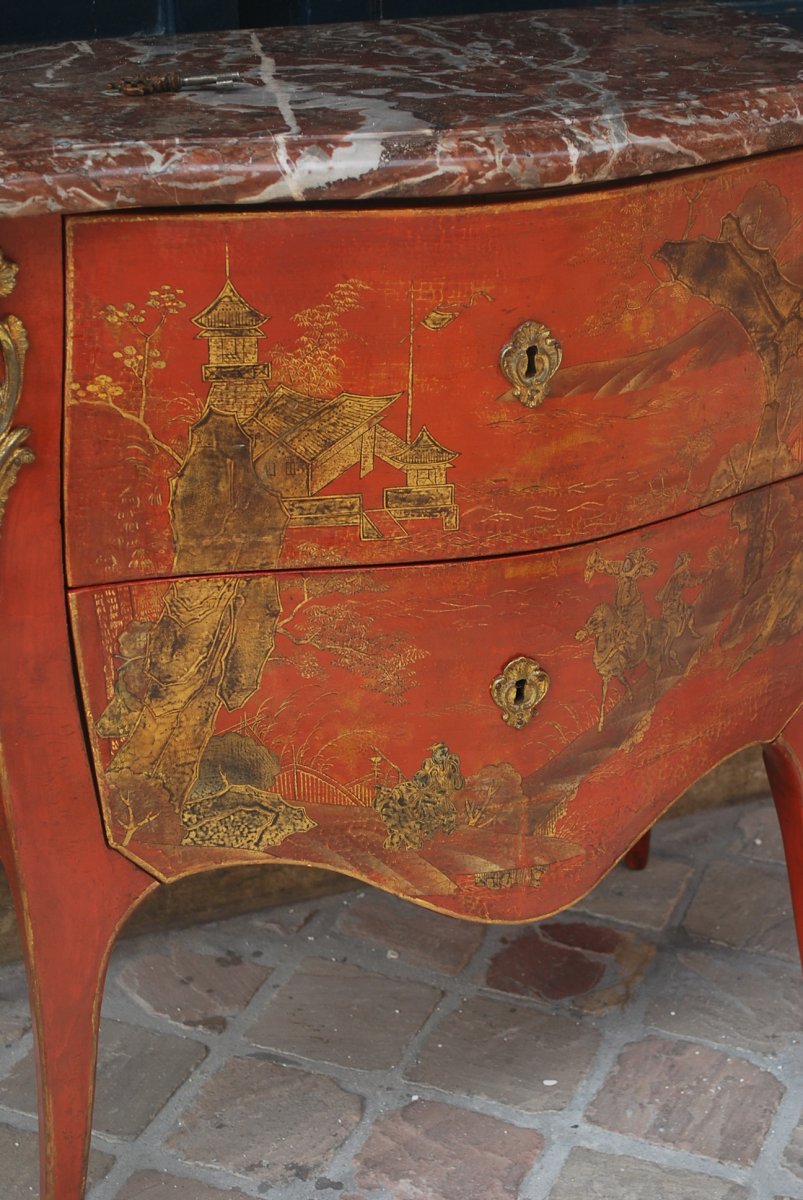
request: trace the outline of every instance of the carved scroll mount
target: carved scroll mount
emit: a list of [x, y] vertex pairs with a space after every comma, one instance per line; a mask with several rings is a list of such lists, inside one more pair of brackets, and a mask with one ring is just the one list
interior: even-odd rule
[[502, 720], [515, 729], [522, 729], [534, 716], [538, 706], [544, 698], [550, 686], [549, 676], [536, 660], [522, 656], [510, 661], [499, 676], [494, 679], [490, 687], [492, 698], [501, 710]]
[[505, 377], [512, 386], [513, 396], [526, 406], [534, 408], [540, 405], [548, 395], [550, 382], [560, 365], [562, 358], [562, 347], [548, 328], [540, 322], [530, 320], [519, 325], [512, 335], [510, 342], [501, 350], [500, 367]]
[[[12, 420], [18, 404], [22, 388], [24, 362], [28, 347], [28, 338], [22, 322], [16, 316], [10, 315], [0, 319], [0, 352], [3, 362], [3, 374], [0, 383], [0, 525], [3, 518], [7, 498], [22, 466], [34, 460], [33, 452], [23, 444], [30, 434], [30, 429], [23, 427], [12, 427]], [[17, 267], [0, 253], [0, 298], [9, 295], [13, 289], [16, 281]]]

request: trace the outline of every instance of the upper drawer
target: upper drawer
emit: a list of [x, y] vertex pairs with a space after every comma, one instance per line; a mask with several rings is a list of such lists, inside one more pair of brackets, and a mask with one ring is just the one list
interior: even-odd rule
[[[798, 266], [803, 167], [797, 155], [737, 168], [550, 200], [442, 208], [94, 216], [69, 219], [66, 493], [68, 574], [73, 585], [180, 574], [473, 557], [570, 543], [645, 524], [796, 472], [801, 461]], [[564, 353], [544, 403], [523, 405], [500, 368], [500, 355], [516, 329], [530, 320], [548, 327]], [[538, 369], [535, 333], [521, 347], [520, 368]]]

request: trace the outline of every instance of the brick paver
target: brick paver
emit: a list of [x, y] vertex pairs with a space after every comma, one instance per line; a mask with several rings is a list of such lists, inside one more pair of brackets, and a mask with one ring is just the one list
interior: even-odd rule
[[265, 1061], [256, 1057], [237, 1057], [231, 1060], [204, 1085], [192, 1106], [183, 1113], [165, 1144], [186, 1161], [223, 1169], [266, 1184], [286, 1184], [295, 1180], [310, 1181], [323, 1171], [334, 1153], [359, 1122], [364, 1101], [328, 1077]]
[[[133, 1138], [141, 1133], [205, 1058], [207, 1052], [202, 1043], [108, 1019], [101, 1026], [95, 1114], [95, 1129], [120, 1138]], [[6, 1078], [0, 1082], [0, 1104], [31, 1114], [36, 1113], [36, 1095], [33, 1056], [29, 1054], [15, 1066]]]
[[669, 1167], [627, 1156], [598, 1152], [587, 1149], [572, 1150], [556, 1183], [550, 1193], [549, 1200], [653, 1200], [748, 1200], [749, 1194], [744, 1187], [711, 1176]]
[[755, 865], [716, 861], [707, 869], [685, 918], [685, 928], [694, 936], [741, 949], [748, 949], [797, 961], [797, 950], [787, 882], [782, 873]]
[[755, 1162], [785, 1089], [775, 1077], [746, 1061], [691, 1042], [650, 1037], [626, 1047], [596, 1100], [586, 1114], [591, 1121], [610, 1130], [726, 1162], [747, 1165]]
[[374, 1126], [367, 1142], [357, 1157], [357, 1183], [367, 1189], [384, 1187], [391, 1191], [395, 1200], [494, 1200], [516, 1200], [521, 1182], [542, 1150], [545, 1139], [538, 1132], [503, 1123], [493, 1118], [437, 1102], [419, 1101], [379, 1119]]
[[21, 966], [4, 968], [0, 973], [0, 1046], [9, 1047], [13, 1045], [31, 1029], [30, 1011], [28, 1003], [25, 973]]
[[682, 1037], [689, 1037], [769, 1055], [780, 1053], [803, 1034], [803, 982], [798, 964], [782, 965], [763, 961], [747, 964], [731, 955], [716, 955], [695, 950], [678, 952], [676, 965], [667, 983], [648, 1007], [647, 1022], [660, 1030]]
[[606, 958], [618, 940], [618, 934], [605, 938], [606, 931], [590, 926], [589, 930], [597, 934], [597, 945], [588, 953], [584, 947], [565, 946], [559, 939], [551, 937], [546, 926], [529, 929], [512, 939], [503, 939], [508, 943], [491, 960], [486, 978], [489, 986], [501, 991], [549, 1000], [558, 1000], [585, 995], [600, 984], [606, 972]]
[[784, 863], [783, 845], [778, 821], [773, 805], [763, 805], [758, 807], [752, 805], [737, 825], [733, 848], [748, 858], [761, 861]]
[[403, 961], [441, 973], [455, 975], [465, 967], [483, 941], [485, 931], [482, 926], [467, 922], [456, 922], [448, 917], [411, 904], [401, 903], [395, 898], [383, 893], [372, 892], [345, 900], [336, 924], [337, 929], [348, 936], [361, 939]]
[[[803, 990], [772, 804], [764, 802], [662, 822], [654, 832], [654, 859], [644, 873], [618, 869], [577, 908], [532, 927], [489, 928], [457, 922], [366, 888], [189, 930], [122, 941], [115, 952], [106, 996], [89, 1200], [484, 1200], [803, 1200]], [[21, 967], [0, 968], [0, 1200], [27, 1200], [37, 1194], [32, 1041]]]
[[184, 947], [179, 939], [174, 939], [172, 945], [157, 953], [144, 952], [133, 958], [118, 975], [117, 982], [128, 994], [148, 1011], [189, 1027], [201, 1027], [212, 1032], [223, 1032], [227, 1025], [227, 1019], [243, 1010], [270, 973], [268, 968], [235, 954], [198, 954]]
[[491, 959], [486, 978], [489, 987], [514, 994], [549, 1000], [571, 1000], [573, 1007], [592, 1012], [623, 1004], [645, 972], [655, 952], [655, 945], [630, 932], [576, 920], [547, 921], [510, 938], [501, 938], [503, 946]]
[[[0, 1125], [0, 1194], [3, 1200], [30, 1200], [38, 1194], [39, 1160], [38, 1139], [36, 1134]], [[114, 1157], [92, 1150], [88, 1173], [90, 1186], [103, 1179], [114, 1164]]]
[[643, 873], [621, 869], [611, 873], [577, 906], [577, 910], [602, 918], [637, 926], [650, 930], [662, 930], [670, 919], [678, 904], [685, 895], [691, 875], [691, 868], [683, 863], [654, 856], [649, 868], [649, 887], [645, 886]]
[[221, 1191], [195, 1179], [186, 1177], [182, 1178], [170, 1174], [153, 1171], [138, 1171], [135, 1175], [131, 1176], [116, 1196], [116, 1200], [247, 1200], [246, 1194], [238, 1189]]
[[803, 1180], [803, 1119], [801, 1119], [783, 1153], [783, 1165], [799, 1179]]
[[260, 932], [283, 939], [291, 938], [302, 931], [319, 913], [322, 905], [339, 903], [330, 899], [313, 901], [269, 909], [264, 912], [251, 914], [247, 919], [250, 934], [259, 936]]
[[594, 1062], [601, 1035], [587, 1023], [510, 1002], [476, 996], [449, 1015], [430, 1033], [415, 1064], [407, 1071], [408, 1079], [461, 1095], [483, 1097], [532, 1113], [564, 1108]]
[[371, 1070], [387, 1069], [397, 1065], [410, 1039], [434, 1009], [443, 993], [428, 984], [400, 980], [366, 971], [352, 964], [311, 959], [298, 969], [249, 1032], [252, 1042], [306, 1058]]

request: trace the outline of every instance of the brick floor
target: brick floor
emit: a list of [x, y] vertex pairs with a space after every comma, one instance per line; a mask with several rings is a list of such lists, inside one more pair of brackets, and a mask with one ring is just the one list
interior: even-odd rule
[[697, 949], [679, 952], [661, 993], [652, 1000], [647, 1010], [647, 1023], [664, 1032], [767, 1055], [782, 1054], [800, 1036], [802, 1024], [801, 972], [798, 964], [781, 965], [760, 960], [746, 964], [740, 956], [723, 956]]
[[748, 1200], [749, 1192], [741, 1185], [682, 1169], [675, 1169], [629, 1156], [596, 1152], [585, 1148], [571, 1151], [557, 1182], [549, 1194], [549, 1200], [647, 1200]]
[[617, 930], [609, 925], [572, 920], [546, 921], [511, 938], [502, 938], [503, 946], [491, 959], [486, 977], [489, 987], [502, 991], [551, 1001], [570, 1000], [573, 1008], [593, 1012], [624, 1003], [645, 972], [655, 952], [655, 946], [630, 931]]
[[367, 1141], [357, 1157], [357, 1183], [367, 1189], [388, 1188], [397, 1200], [419, 1200], [435, 1194], [440, 1200], [463, 1200], [475, 1196], [480, 1200], [516, 1200], [522, 1181], [543, 1149], [544, 1139], [538, 1131], [518, 1127], [487, 1116], [433, 1101], [420, 1100], [379, 1119], [372, 1128]]
[[749, 1166], [755, 1162], [784, 1093], [783, 1085], [770, 1073], [747, 1061], [696, 1043], [650, 1036], [625, 1047], [599, 1094], [586, 1113], [588, 1119], [614, 1132], [629, 1135], [726, 1162]]
[[363, 1099], [347, 1091], [331, 1078], [253, 1057], [232, 1057], [202, 1087], [192, 1105], [182, 1113], [167, 1138], [166, 1147], [175, 1151], [183, 1160], [270, 1184], [287, 1183], [297, 1179], [305, 1182], [324, 1172], [333, 1154], [362, 1119]]
[[[207, 1050], [201, 1043], [112, 1020], [106, 1020], [101, 1025], [95, 1118], [96, 1129], [104, 1133], [123, 1138], [134, 1138], [143, 1131], [206, 1056]], [[0, 1080], [0, 1104], [30, 1114], [36, 1113], [36, 1092], [32, 1050], [15, 1065], [5, 1079]]]
[[387, 1070], [398, 1064], [408, 1043], [442, 998], [442, 991], [427, 984], [383, 976], [351, 964], [312, 958], [302, 963], [248, 1033], [249, 1038], [258, 1045], [270, 1047], [299, 1057], [370, 1070]]
[[797, 950], [786, 880], [783, 875], [769, 865], [758, 866], [721, 860], [712, 863], [707, 869], [687, 913], [685, 924], [687, 931], [694, 936], [742, 949], [748, 949], [797, 961]]
[[224, 1192], [188, 1177], [180, 1178], [170, 1174], [151, 1171], [139, 1171], [131, 1176], [118, 1194], [118, 1200], [246, 1200], [246, 1194], [239, 1190], [228, 1190]]
[[794, 1132], [783, 1154], [783, 1164], [798, 1178], [803, 1180], [803, 1119]]
[[[38, 1193], [39, 1160], [38, 1139], [35, 1133], [0, 1125], [0, 1173], [3, 1200], [29, 1200]], [[110, 1155], [93, 1150], [90, 1156], [88, 1176], [90, 1187], [105, 1177], [114, 1164], [114, 1158]]]
[[368, 943], [392, 959], [399, 958], [405, 962], [450, 975], [458, 974], [467, 964], [483, 942], [484, 931], [481, 926], [467, 922], [455, 922], [448, 917], [411, 904], [400, 906], [393, 897], [375, 891], [359, 897], [343, 908], [335, 926], [340, 932]]
[[26, 982], [23, 967], [4, 967], [0, 973], [0, 1046], [8, 1048], [16, 1044], [31, 1028], [30, 1012], [28, 1006]]
[[[174, 933], [120, 942], [113, 956], [104, 1006], [100, 1077], [88, 1200], [459, 1200], [803, 1200], [803, 997], [780, 846], [771, 805], [763, 802], [664, 822], [654, 831], [652, 864], [641, 874], [618, 869], [576, 909], [533, 927], [484, 928], [454, 921], [365, 889]], [[0, 1200], [28, 1200], [36, 1195], [36, 1150], [31, 1032], [22, 972], [0, 967]]]
[[118, 977], [118, 982], [145, 1010], [189, 1027], [199, 1027], [219, 1033], [226, 1029], [228, 1018], [242, 1011], [271, 972], [266, 966], [245, 960], [238, 954], [199, 954], [190, 951], [183, 946], [180, 938], [174, 938], [168, 946], [155, 952], [143, 951], [128, 962]]
[[621, 870], [610, 873], [577, 907], [577, 911], [586, 912], [598, 917], [635, 925], [651, 930], [662, 930], [667, 924], [687, 888], [692, 870], [687, 864], [670, 859], [656, 859], [651, 863], [649, 888], [644, 887], [641, 872]]
[[481, 1097], [529, 1113], [565, 1108], [578, 1085], [592, 1067], [600, 1042], [600, 1034], [580, 1021], [515, 1003], [477, 996], [465, 1001], [432, 1031], [406, 1075], [410, 1080], [463, 1096]]

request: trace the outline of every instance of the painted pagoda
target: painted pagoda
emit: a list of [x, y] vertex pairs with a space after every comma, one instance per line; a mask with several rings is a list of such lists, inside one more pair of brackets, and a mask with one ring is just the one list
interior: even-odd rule
[[[216, 298], [192, 319], [208, 346], [208, 361], [203, 367], [203, 379], [210, 384], [208, 402], [210, 409], [233, 414], [251, 440], [254, 468], [259, 478], [281, 497], [294, 527], [357, 525], [363, 540], [405, 535], [405, 523], [411, 519], [440, 518], [444, 529], [458, 529], [459, 517], [453, 486], [447, 480], [447, 472], [459, 454], [442, 446], [423, 425], [413, 440], [407, 442], [381, 424], [403, 393], [380, 396], [367, 396], [344, 391], [331, 398], [311, 396], [282, 383], [271, 389], [271, 364], [259, 360], [259, 341], [267, 337], [261, 328], [270, 318], [249, 304], [228, 277]], [[373, 469], [377, 458], [406, 475], [405, 485], [384, 488], [382, 510], [366, 511], [361, 494], [339, 494], [325, 490], [357, 464], [362, 479]]]

